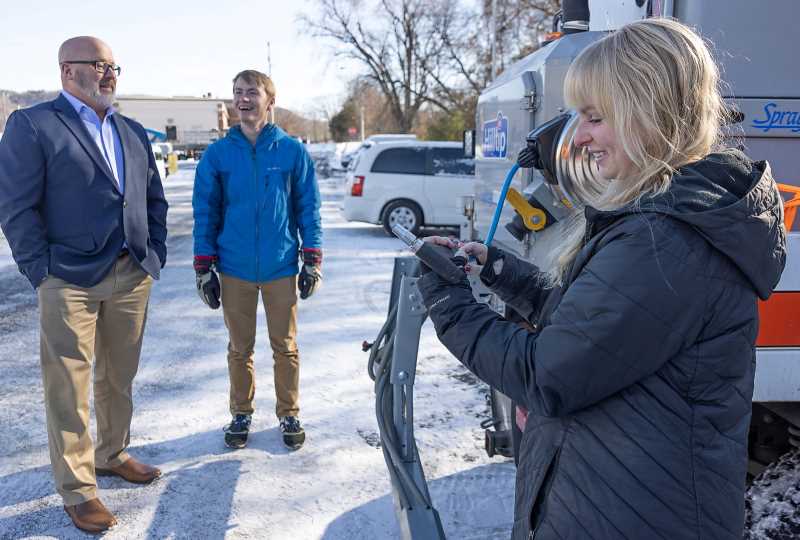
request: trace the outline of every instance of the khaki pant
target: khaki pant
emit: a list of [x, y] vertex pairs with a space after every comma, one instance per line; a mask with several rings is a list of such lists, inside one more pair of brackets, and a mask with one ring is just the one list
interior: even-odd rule
[[[101, 469], [119, 465], [129, 458], [127, 452], [132, 414], [132, 381], [137, 371], [152, 279], [128, 255], [118, 259], [109, 274], [98, 284], [89, 288], [78, 287], [53, 276], [48, 277], [37, 289], [40, 313], [40, 343], [50, 457], [57, 490], [68, 506], [78, 504], [96, 497], [95, 465]], [[94, 447], [89, 431], [89, 395], [94, 357], [94, 403], [97, 422], [97, 443]]]
[[267, 282], [250, 282], [226, 275], [221, 275], [221, 299], [225, 323], [229, 331], [228, 362], [230, 381], [230, 414], [252, 414], [255, 389], [254, 370], [254, 351], [256, 335], [257, 307], [259, 290], [266, 313], [268, 332], [274, 360], [274, 382], [276, 397], [276, 416], [297, 416], [299, 412], [299, 356], [296, 343], [297, 276], [290, 276]]

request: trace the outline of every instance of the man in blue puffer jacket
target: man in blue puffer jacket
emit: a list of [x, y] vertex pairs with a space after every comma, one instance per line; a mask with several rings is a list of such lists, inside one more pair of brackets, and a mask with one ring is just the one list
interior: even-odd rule
[[[199, 295], [212, 308], [223, 307], [224, 320], [229, 332], [228, 361], [230, 380], [230, 409], [233, 419], [224, 429], [226, 446], [240, 449], [246, 444], [253, 407], [255, 385], [253, 355], [255, 343], [257, 303], [260, 292], [267, 316], [268, 331], [274, 359], [274, 380], [276, 395], [276, 410], [285, 444], [295, 450], [303, 444], [305, 435], [299, 421], [299, 357], [295, 339], [297, 291], [299, 285], [301, 299], [309, 297], [321, 284], [321, 242], [320, 199], [313, 164], [302, 144], [268, 121], [275, 99], [275, 86], [266, 75], [252, 69], [238, 73], [233, 81], [234, 103], [242, 123], [232, 128], [226, 137], [210, 146], [198, 165], [193, 192], [194, 228], [194, 264]], [[298, 255], [302, 252], [303, 264], [298, 280]], [[217, 279], [214, 268], [220, 272], [221, 280]], [[302, 251], [298, 239], [302, 238]]]

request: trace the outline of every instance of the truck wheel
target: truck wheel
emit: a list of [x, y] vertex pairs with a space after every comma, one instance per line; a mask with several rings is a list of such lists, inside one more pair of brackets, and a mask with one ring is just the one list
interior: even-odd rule
[[783, 539], [800, 538], [800, 476], [800, 451], [794, 450], [785, 454], [761, 472], [754, 480], [745, 493], [745, 525], [743, 539], [748, 540], [766, 538]]
[[390, 203], [384, 211], [382, 221], [383, 227], [387, 234], [392, 235], [391, 227], [395, 224], [399, 224], [406, 228], [414, 235], [418, 235], [420, 229], [423, 224], [423, 219], [421, 210], [417, 204], [411, 201], [405, 200], [398, 200]]

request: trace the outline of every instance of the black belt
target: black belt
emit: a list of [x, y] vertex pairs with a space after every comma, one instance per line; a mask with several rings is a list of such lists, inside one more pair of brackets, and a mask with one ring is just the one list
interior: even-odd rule
[[128, 248], [122, 248], [118, 255], [118, 258], [121, 258], [130, 254]]

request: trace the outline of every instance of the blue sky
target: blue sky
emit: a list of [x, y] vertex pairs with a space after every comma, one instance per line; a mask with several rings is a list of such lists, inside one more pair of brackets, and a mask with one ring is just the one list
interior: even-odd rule
[[21, 0], [0, 0], [0, 87], [16, 91], [60, 88], [57, 49], [66, 38], [76, 35], [94, 35], [109, 43], [123, 72], [118, 85], [118, 94], [185, 95], [197, 96], [209, 92], [218, 97], [229, 97], [232, 76], [241, 69], [254, 68], [267, 72], [267, 41], [271, 44], [272, 75], [278, 91], [278, 105], [299, 111], [312, 111], [318, 103], [336, 101], [345, 92], [345, 84], [355, 73], [358, 67], [333, 58], [328, 45], [308, 36], [295, 19], [299, 12], [311, 10], [314, 5], [307, 0], [280, 1], [272, 0], [196, 0], [192, 1], [150, 0], [119, 1], [82, 0], [78, 2], [55, 0], [28, 2]]

